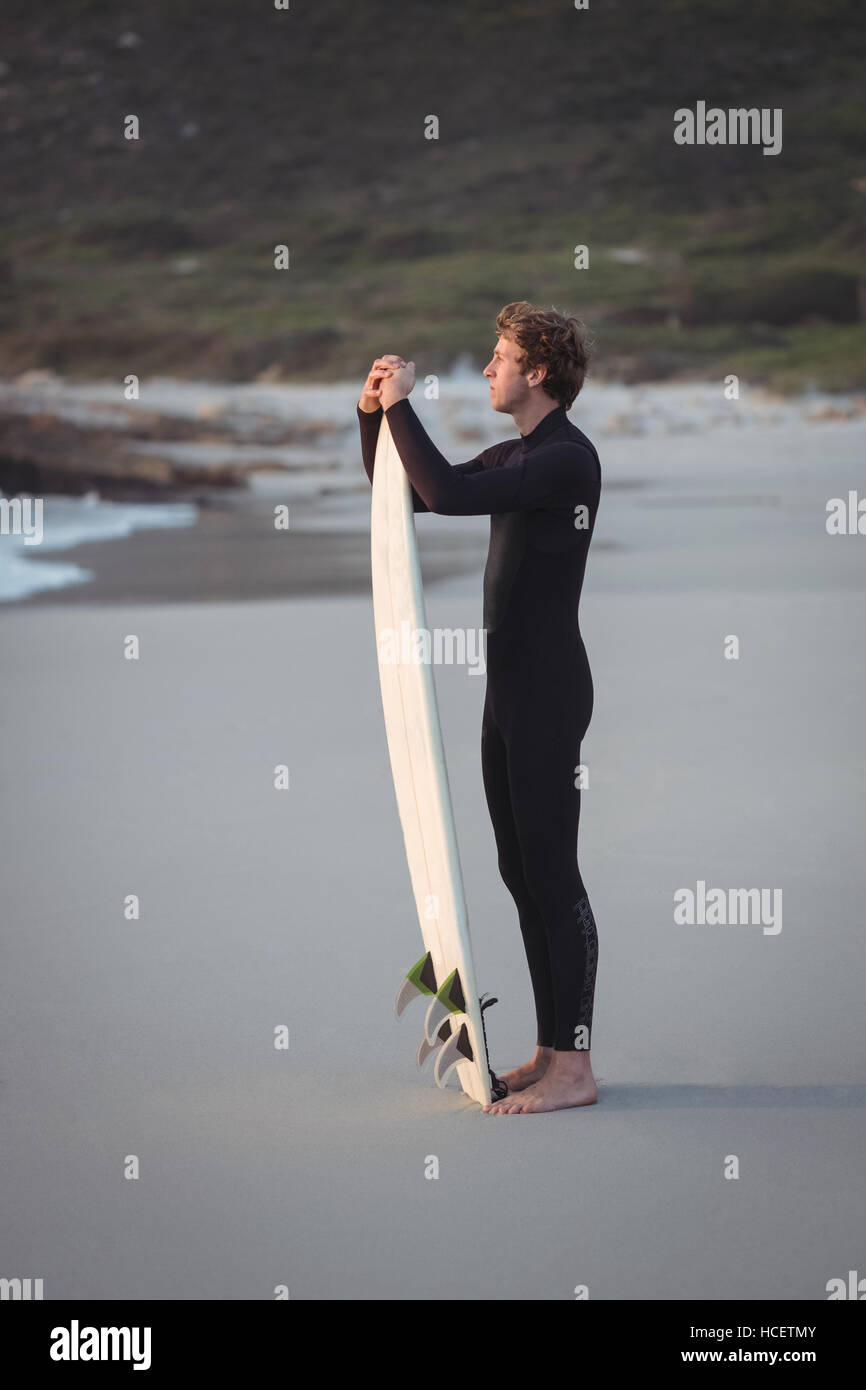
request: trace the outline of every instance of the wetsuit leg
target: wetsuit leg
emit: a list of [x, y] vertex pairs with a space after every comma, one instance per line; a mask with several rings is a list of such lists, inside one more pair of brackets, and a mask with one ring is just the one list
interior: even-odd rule
[[495, 723], [488, 696], [485, 702], [482, 724], [481, 761], [484, 786], [497, 849], [500, 874], [516, 905], [534, 995], [537, 1023], [537, 1042], [539, 1046], [554, 1047], [555, 1013], [552, 974], [546, 934], [540, 910], [530, 892], [524, 876], [520, 846], [511, 803], [505, 742]]
[[[499, 718], [496, 727], [505, 758], [488, 725], [487, 743], [493, 754], [490, 777], [495, 816], [504, 839], [508, 877], [502, 874], [517, 903], [540, 1021], [539, 1041], [558, 1050], [589, 1050], [598, 950], [597, 929], [576, 858], [581, 794], [575, 783], [575, 771], [592, 704], [592, 688], [584, 653], [580, 652], [569, 677], [552, 686], [539, 677], [508, 702], [493, 701]], [[552, 994], [554, 1022], [551, 1043], [549, 990]], [[506, 812], [503, 786], [506, 778], [511, 819]], [[516, 875], [514, 842], [519, 846], [520, 874]], [[540, 968], [546, 949], [550, 972]], [[504, 762], [505, 774], [497, 771]]]

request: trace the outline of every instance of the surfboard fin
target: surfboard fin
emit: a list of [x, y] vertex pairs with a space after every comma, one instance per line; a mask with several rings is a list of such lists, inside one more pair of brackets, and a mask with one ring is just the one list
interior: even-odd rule
[[401, 982], [395, 1001], [395, 1018], [399, 1019], [410, 1001], [419, 995], [435, 996], [437, 988], [435, 974], [431, 955], [429, 952], [415, 963]]
[[444, 1090], [449, 1072], [463, 1060], [473, 1061], [474, 1057], [466, 1025], [464, 1022], [458, 1030], [438, 1052], [434, 1069], [434, 1078], [438, 1087]]
[[432, 1044], [428, 1042], [426, 1036], [422, 1038], [417, 1054], [417, 1064], [419, 1068], [423, 1067], [429, 1056], [449, 1038], [451, 1031], [451, 1025], [450, 1020], [446, 1020], [439, 1030]]
[[432, 1042], [442, 1021], [450, 1015], [465, 1013], [466, 1009], [465, 998], [457, 969], [455, 969], [445, 980], [436, 992], [427, 1012], [425, 1023], [425, 1032], [428, 1042]]

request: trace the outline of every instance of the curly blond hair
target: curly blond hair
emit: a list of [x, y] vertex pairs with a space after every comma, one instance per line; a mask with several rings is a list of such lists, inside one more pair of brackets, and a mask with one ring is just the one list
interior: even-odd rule
[[547, 368], [542, 389], [568, 411], [583, 386], [592, 352], [585, 325], [576, 316], [560, 314], [556, 309], [542, 310], [525, 301], [512, 302], [501, 309], [496, 320], [497, 332], [514, 342], [520, 351], [518, 368], [523, 374], [537, 367]]

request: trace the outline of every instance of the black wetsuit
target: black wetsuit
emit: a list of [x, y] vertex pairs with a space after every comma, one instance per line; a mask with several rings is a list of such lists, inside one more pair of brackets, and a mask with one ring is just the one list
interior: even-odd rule
[[[391, 434], [413, 488], [413, 509], [449, 515], [491, 514], [490, 543], [484, 579], [484, 626], [487, 630], [487, 683], [481, 741], [484, 786], [497, 846], [500, 873], [517, 907], [535, 998], [539, 1044], [559, 1050], [589, 1050], [598, 949], [596, 927], [576, 858], [581, 792], [575, 784], [581, 744], [592, 714], [593, 684], [578, 620], [578, 605], [601, 489], [600, 463], [594, 446], [551, 398], [552, 409], [529, 434], [491, 446], [469, 462], [451, 466], [429, 438], [407, 397], [390, 405], [386, 413]], [[371, 483], [382, 411], [364, 412], [358, 407], [364, 464]]]

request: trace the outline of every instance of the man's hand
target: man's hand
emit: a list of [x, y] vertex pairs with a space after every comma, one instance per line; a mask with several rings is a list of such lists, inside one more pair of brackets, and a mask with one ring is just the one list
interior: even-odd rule
[[398, 400], [408, 397], [415, 384], [415, 366], [414, 361], [410, 361], [394, 369], [387, 378], [383, 380], [380, 393], [380, 400], [384, 411], [391, 405]]
[[381, 391], [382, 383], [391, 377], [394, 372], [407, 366], [404, 360], [398, 355], [391, 354], [380, 357], [375, 360], [369, 374], [358, 403], [360, 409], [367, 413], [371, 413], [384, 406], [381, 397]]

